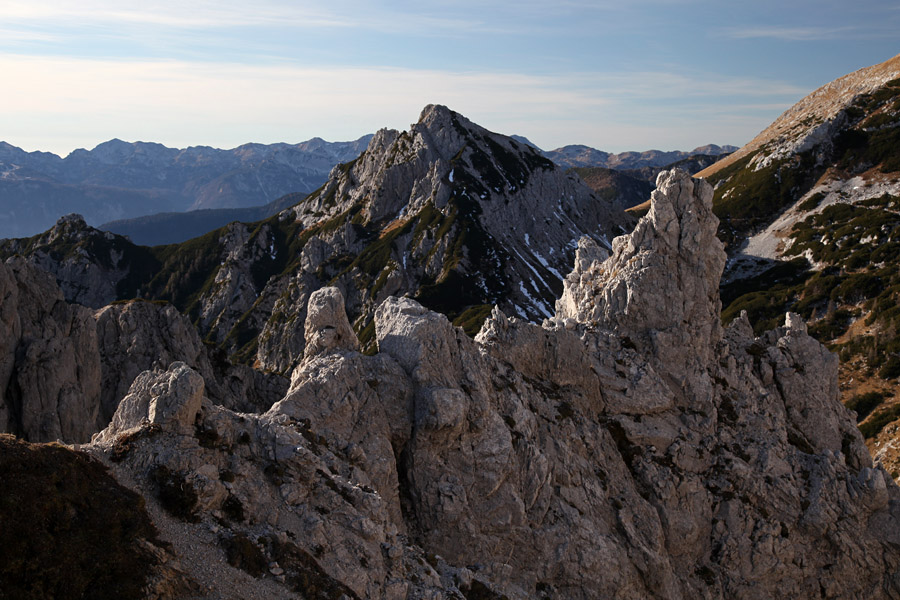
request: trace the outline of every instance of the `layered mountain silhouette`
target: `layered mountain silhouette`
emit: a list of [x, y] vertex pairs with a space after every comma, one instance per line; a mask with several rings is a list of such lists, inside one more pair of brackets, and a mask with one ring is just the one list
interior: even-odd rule
[[169, 211], [257, 207], [272, 202], [289, 193], [308, 193], [321, 186], [336, 163], [354, 159], [363, 150], [370, 139], [370, 134], [352, 142], [329, 143], [317, 138], [298, 144], [248, 144], [229, 150], [200, 147], [176, 149], [153, 143], [110, 140], [91, 150], [76, 150], [64, 158], [49, 153], [25, 151], [0, 141], [0, 238], [32, 235], [48, 228], [62, 215], [77, 212], [94, 226], [110, 221]]
[[0, 455], [0, 506], [0, 589], [14, 596], [414, 598], [701, 598], [818, 597], [884, 599], [900, 595], [900, 488], [869, 454], [852, 412], [841, 404], [837, 359], [792, 311], [773, 328], [757, 333], [746, 312], [722, 324], [719, 280], [729, 258], [720, 238], [712, 185], [679, 168], [658, 174], [646, 214], [635, 222], [617, 198], [603, 198], [527, 144], [486, 130], [444, 106], [429, 104], [408, 131], [380, 130], [357, 159], [336, 166], [322, 187], [264, 220], [228, 225], [186, 242], [147, 248], [68, 214], [45, 233], [0, 244], [0, 432]]

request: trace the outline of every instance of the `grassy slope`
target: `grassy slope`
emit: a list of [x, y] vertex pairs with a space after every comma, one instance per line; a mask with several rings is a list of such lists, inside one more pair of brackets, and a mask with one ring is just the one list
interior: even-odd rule
[[[844, 398], [848, 405], [865, 407], [860, 418], [872, 415], [861, 426], [867, 437], [875, 436], [887, 422], [887, 411], [900, 414], [895, 408], [878, 408], [879, 404], [900, 389], [900, 274], [900, 198], [888, 195], [855, 204], [834, 204], [798, 223], [792, 233], [793, 243], [786, 252], [786, 262], [754, 279], [744, 280], [723, 288], [723, 322], [727, 322], [746, 309], [758, 332], [779, 325], [785, 311], [799, 312], [810, 324], [810, 333], [840, 354], [845, 378], [869, 379], [869, 385], [850, 388], [861, 391]], [[756, 171], [747, 167], [753, 156], [747, 156], [717, 173], [713, 181], [727, 181], [717, 189], [714, 208], [722, 220], [721, 236], [733, 242], [765, 224], [804, 194], [825, 169], [825, 165], [809, 168], [811, 153]], [[835, 139], [830, 169], [848, 177], [860, 173], [900, 173], [900, 80], [893, 81], [877, 92], [860, 96], [846, 112], [851, 124]], [[805, 210], [814, 210], [822, 197], [815, 196], [806, 201]], [[805, 254], [824, 267], [816, 271], [810, 270]]]

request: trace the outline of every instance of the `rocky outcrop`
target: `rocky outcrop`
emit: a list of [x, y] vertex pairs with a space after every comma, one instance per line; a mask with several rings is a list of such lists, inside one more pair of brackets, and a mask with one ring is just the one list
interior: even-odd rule
[[145, 371], [165, 367], [176, 361], [182, 361], [197, 369], [213, 390], [211, 396], [218, 399], [223, 395], [204, 347], [192, 323], [169, 304], [157, 304], [141, 300], [134, 301], [111, 304], [97, 311], [94, 315], [102, 366], [102, 389], [100, 401], [100, 408], [104, 423], [108, 423], [137, 376]]
[[99, 426], [99, 401], [101, 376], [96, 334], [91, 311], [85, 307], [67, 304], [52, 276], [19, 258], [13, 258], [0, 265], [0, 290], [3, 337], [0, 361], [0, 425], [3, 429], [34, 441], [49, 441], [59, 439], [86, 441]]
[[288, 386], [287, 378], [261, 372], [244, 365], [234, 365], [218, 353], [210, 353], [199, 337], [192, 323], [171, 305], [140, 300], [112, 304], [95, 312], [85, 307], [67, 303], [52, 276], [22, 258], [13, 258], [0, 265], [0, 414], [0, 431], [11, 432], [31, 441], [50, 441], [85, 442], [108, 423], [134, 381], [143, 371], [164, 367], [175, 361], [182, 361], [201, 373], [208, 396], [215, 402], [235, 410], [264, 411], [284, 395]]
[[326, 287], [318, 290], [310, 296], [305, 323], [305, 356], [309, 357], [335, 350], [343, 350], [354, 351], [359, 350], [359, 342], [355, 333], [352, 329], [346, 315], [344, 298], [339, 289], [332, 287]]
[[222, 248], [223, 260], [215, 275], [213, 283], [200, 300], [201, 305], [198, 325], [203, 332], [211, 332], [215, 341], [222, 342], [241, 317], [253, 307], [259, 295], [258, 290], [260, 283], [255, 281], [253, 269], [260, 260], [266, 258], [274, 252], [274, 234], [269, 226], [265, 225], [258, 231], [254, 232], [252, 226], [240, 223], [230, 223], [224, 230], [219, 242]]
[[70, 214], [60, 218], [52, 228], [40, 235], [24, 239], [4, 240], [0, 247], [4, 255], [22, 254], [34, 265], [52, 274], [56, 279], [66, 301], [94, 308], [99, 308], [119, 298], [117, 286], [128, 274], [133, 261], [128, 251], [130, 244], [122, 238], [108, 232], [102, 232], [87, 226], [82, 216], [77, 214]]
[[113, 440], [118, 435], [146, 426], [181, 434], [192, 434], [196, 415], [200, 410], [204, 392], [204, 380], [197, 372], [181, 362], [173, 362], [166, 371], [143, 371], [133, 382], [126, 396], [121, 400], [109, 425], [95, 437], [94, 441], [101, 443]]
[[[709, 189], [680, 172], [661, 175], [651, 211], [633, 234], [616, 240], [610, 257], [586, 241], [557, 314], [539, 327], [494, 310], [474, 342], [442, 316], [407, 298], [387, 298], [374, 314], [378, 354], [368, 357], [355, 350], [337, 289], [314, 293], [308, 310], [305, 355], [293, 373], [289, 393], [263, 415], [236, 414], [197, 397], [198, 385], [176, 394], [174, 381], [197, 382], [197, 375], [181, 365], [139, 377], [126, 430], [110, 427], [91, 446], [155, 502], [191, 521], [192, 543], [224, 547], [233, 564], [282, 589], [312, 597], [407, 598], [443, 597], [574, 598], [749, 598], [769, 597], [898, 598], [900, 491], [881, 469], [873, 467], [850, 413], [837, 401], [836, 360], [789, 314], [785, 325], [756, 338], [745, 316], [723, 329], [718, 323], [718, 298], [714, 282], [725, 259], [709, 209]], [[148, 397], [140, 390], [149, 390], [173, 417], [152, 425]], [[683, 288], [659, 280], [666, 273]], [[180, 490], [174, 503], [169, 488]]]

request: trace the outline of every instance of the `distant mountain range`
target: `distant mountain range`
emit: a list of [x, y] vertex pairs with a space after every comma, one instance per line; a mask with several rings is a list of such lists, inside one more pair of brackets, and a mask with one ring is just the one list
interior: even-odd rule
[[532, 146], [558, 165], [571, 168], [582, 167], [601, 167], [619, 170], [640, 169], [646, 167], [664, 167], [697, 155], [718, 156], [729, 154], [736, 151], [738, 147], [729, 145], [721, 146], [713, 144], [698, 147], [690, 151], [671, 151], [649, 150], [640, 152], [628, 151], [617, 154], [607, 152], [583, 145], [568, 145], [552, 150], [543, 150], [522, 135], [510, 136], [519, 142]]
[[[373, 136], [368, 134], [352, 142], [327, 142], [317, 137], [298, 144], [247, 144], [227, 151], [203, 146], [176, 150], [156, 143], [126, 142], [114, 138], [89, 151], [80, 149], [63, 158], [47, 152], [29, 152], [0, 141], [0, 238], [27, 237], [50, 228], [62, 214], [80, 213], [88, 224], [132, 238], [135, 242], [150, 245], [182, 242], [233, 221], [253, 221], [267, 218], [285, 206], [281, 198], [288, 195], [295, 202], [320, 187], [336, 165], [357, 159]], [[561, 167], [627, 170], [636, 178], [654, 182], [656, 174], [665, 165], [702, 156], [709, 162], [736, 149], [732, 146], [705, 145], [689, 152], [653, 150], [615, 154], [576, 144], [545, 152], [526, 138], [514, 135], [515, 140], [533, 147]], [[595, 186], [612, 178], [593, 175], [594, 188], [606, 197], [618, 197], [619, 205], [628, 206], [646, 201], [650, 194], [632, 184], [624, 195], [620, 183], [611, 192]]]
[[140, 142], [130, 143], [115, 139], [101, 144], [92, 150], [76, 150], [64, 158], [45, 152], [28, 152], [0, 141], [0, 238], [31, 235], [52, 226], [61, 215], [76, 212], [82, 214], [88, 223], [96, 225], [110, 221], [169, 211], [176, 212], [201, 209], [244, 208], [264, 205], [290, 193], [308, 193], [323, 185], [334, 165], [356, 158], [366, 147], [372, 136], [366, 135], [354, 141], [332, 143], [316, 138], [297, 144], [247, 144], [227, 151], [209, 147], [169, 148], [160, 144]]

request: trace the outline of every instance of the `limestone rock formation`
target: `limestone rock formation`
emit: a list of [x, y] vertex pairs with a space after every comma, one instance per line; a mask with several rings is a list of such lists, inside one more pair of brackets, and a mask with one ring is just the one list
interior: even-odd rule
[[20, 254], [27, 257], [32, 264], [54, 275], [67, 301], [94, 308], [99, 308], [119, 298], [118, 285], [128, 275], [134, 261], [128, 252], [129, 243], [119, 236], [88, 227], [80, 214], [70, 214], [60, 218], [53, 227], [44, 233], [31, 238], [6, 240], [0, 245], [5, 255]]
[[[494, 310], [474, 342], [442, 316], [407, 298], [387, 298], [374, 314], [378, 354], [369, 357], [356, 351], [338, 290], [317, 291], [309, 302], [304, 357], [293, 373], [289, 393], [264, 414], [238, 414], [199, 398], [199, 375], [182, 365], [140, 376], [122, 409], [123, 415], [89, 447], [156, 504], [188, 521], [191, 544], [171, 539], [178, 553], [198, 546], [223, 549], [229, 563], [255, 576], [273, 594], [359, 598], [748, 598], [771, 597], [900, 598], [900, 489], [870, 460], [851, 415], [837, 400], [836, 359], [790, 314], [785, 325], [756, 338], [745, 315], [722, 329], [714, 280], [721, 272], [725, 253], [716, 241], [707, 185], [678, 172], [661, 175], [651, 211], [633, 234], [616, 239], [610, 257], [586, 241], [556, 315], [539, 327]], [[152, 397], [170, 418], [152, 425]], [[660, 281], [666, 274], [681, 287]]]
[[109, 422], [119, 403], [126, 394], [137, 376], [143, 371], [165, 367], [175, 361], [185, 361], [199, 371], [214, 389], [217, 384], [216, 379], [205, 349], [193, 325], [171, 305], [159, 305], [146, 301], [135, 300], [130, 302], [111, 304], [97, 311], [95, 315], [99, 349], [103, 366], [103, 382], [100, 407], [105, 418], [104, 422]]
[[30, 441], [50, 441], [85, 442], [108, 423], [134, 381], [142, 372], [166, 366], [175, 361], [183, 361], [201, 374], [208, 395], [214, 402], [236, 410], [264, 411], [285, 394], [288, 384], [286, 378], [233, 364], [204, 345], [190, 321], [169, 304], [138, 300], [116, 303], [96, 311], [66, 302], [52, 275], [34, 266], [23, 258], [13, 258], [0, 265], [0, 405], [0, 431], [14, 433]]
[[344, 306], [344, 298], [339, 289], [332, 287], [326, 287], [318, 290], [310, 296], [305, 323], [305, 338], [306, 344], [305, 355], [309, 357], [336, 349], [345, 350], [359, 350], [359, 342], [349, 323]]
[[133, 382], [126, 396], [121, 400], [110, 423], [95, 439], [100, 443], [113, 439], [118, 435], [139, 428], [144, 425], [182, 434], [192, 434], [196, 415], [200, 410], [204, 392], [204, 380], [197, 372], [181, 362], [173, 362], [166, 371], [143, 371]]
[[91, 311], [85, 307], [67, 304], [52, 276], [19, 257], [0, 264], [0, 284], [2, 344], [0, 359], [0, 428], [34, 441], [49, 441], [59, 439], [86, 441], [99, 426], [99, 402], [101, 373], [96, 333]]

